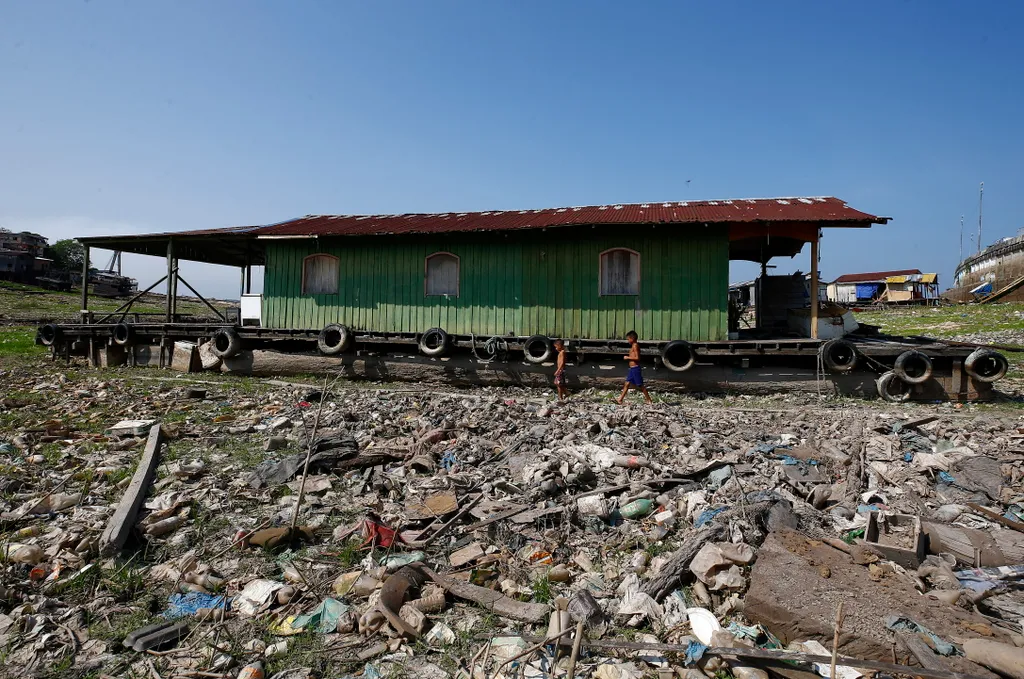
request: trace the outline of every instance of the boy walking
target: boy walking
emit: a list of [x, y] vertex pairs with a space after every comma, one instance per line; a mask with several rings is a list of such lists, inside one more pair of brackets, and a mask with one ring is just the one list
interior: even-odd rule
[[554, 383], [557, 387], [558, 397], [559, 401], [565, 401], [567, 394], [565, 384], [565, 377], [566, 351], [563, 341], [560, 339], [554, 339], [553, 345], [557, 353], [556, 370], [554, 377]]
[[628, 354], [623, 357], [629, 363], [629, 368], [623, 390], [620, 396], [616, 401], [621, 406], [631, 386], [640, 390], [648, 404], [654, 403], [643, 382], [642, 370], [640, 366], [640, 348], [638, 344], [638, 336], [635, 331], [631, 331], [625, 335], [630, 344], [630, 349]]

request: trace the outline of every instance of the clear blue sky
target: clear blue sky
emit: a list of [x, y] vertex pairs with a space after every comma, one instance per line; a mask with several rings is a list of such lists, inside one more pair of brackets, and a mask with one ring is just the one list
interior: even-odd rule
[[[6, 0], [0, 4], [0, 225], [59, 237], [269, 223], [309, 213], [368, 213], [526, 208], [636, 201], [836, 194], [858, 209], [894, 217], [892, 224], [865, 232], [826, 232], [822, 253], [824, 278], [851, 271], [914, 267], [939, 272], [945, 288], [958, 258], [960, 216], [965, 214], [969, 236], [977, 226], [977, 183], [985, 181], [985, 241], [1013, 234], [1024, 224], [1024, 75], [1024, 2], [763, 2], [388, 2], [134, 1], [49, 2]], [[236, 271], [200, 266], [185, 275], [220, 297], [237, 294]], [[125, 263], [144, 285], [156, 278], [157, 259], [134, 258]], [[808, 268], [807, 254], [776, 261], [781, 272]], [[733, 279], [745, 278], [753, 269], [734, 266]]]

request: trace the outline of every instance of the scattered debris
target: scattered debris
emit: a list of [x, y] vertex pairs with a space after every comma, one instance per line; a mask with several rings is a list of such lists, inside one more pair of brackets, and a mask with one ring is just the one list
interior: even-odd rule
[[412, 676], [460, 678], [569, 676], [574, 678], [732, 675], [742, 679], [831, 677], [855, 679], [874, 671], [953, 679], [952, 674], [1019, 677], [1024, 568], [1024, 427], [1015, 413], [967, 415], [951, 405], [884, 407], [809, 399], [686, 399], [675, 405], [618, 407], [589, 392], [559, 404], [539, 392], [508, 388], [453, 392], [226, 381], [194, 383], [183, 377], [85, 373], [72, 378], [42, 369], [30, 378], [0, 372], [11, 390], [0, 409], [0, 522], [0, 642], [7, 665], [32, 671], [69, 662], [117, 676], [205, 677]]

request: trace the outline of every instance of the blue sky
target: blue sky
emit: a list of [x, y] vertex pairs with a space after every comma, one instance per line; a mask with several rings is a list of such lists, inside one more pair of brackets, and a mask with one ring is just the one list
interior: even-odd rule
[[[821, 248], [824, 278], [855, 271], [913, 267], [939, 272], [945, 288], [958, 258], [961, 213], [970, 239], [977, 225], [977, 183], [985, 181], [985, 243], [1024, 227], [1024, 44], [1015, 33], [1024, 20], [1024, 2], [902, 2], [484, 2], [122, 1], [56, 2], [5, 0], [0, 9], [0, 225], [60, 237], [269, 223], [309, 213], [368, 213], [504, 209], [642, 201], [836, 194], [858, 209], [894, 217], [890, 225], [863, 231], [827, 232]], [[193, 265], [184, 276], [217, 296], [237, 294], [236, 271]], [[126, 268], [144, 284], [157, 278], [158, 260], [126, 256]], [[809, 267], [806, 254], [776, 261], [780, 273]], [[749, 266], [734, 266], [733, 280], [753, 274]]]

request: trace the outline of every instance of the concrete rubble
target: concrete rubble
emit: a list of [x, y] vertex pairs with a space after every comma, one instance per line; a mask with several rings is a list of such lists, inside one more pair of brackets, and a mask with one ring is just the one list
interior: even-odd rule
[[4, 669], [20, 676], [143, 677], [456, 677], [705, 678], [828, 677], [836, 638], [839, 676], [1021, 677], [1024, 610], [1024, 421], [1012, 407], [888, 404], [799, 396], [762, 398], [679, 396], [651, 405], [615, 406], [607, 393], [586, 391], [561, 404], [539, 389], [491, 388], [445, 392], [381, 385], [165, 377], [166, 373], [67, 371], [41, 367], [0, 372], [0, 648]]

